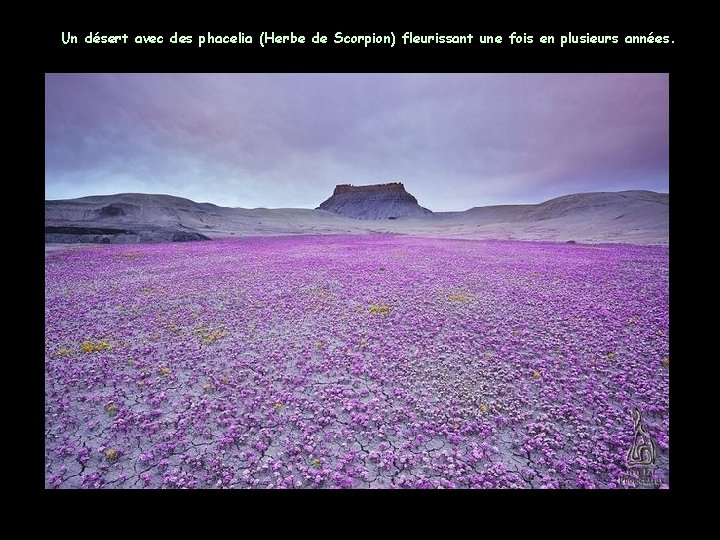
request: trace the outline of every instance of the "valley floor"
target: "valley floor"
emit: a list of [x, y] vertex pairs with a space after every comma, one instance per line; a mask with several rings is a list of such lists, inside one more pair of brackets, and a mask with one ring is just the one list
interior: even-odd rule
[[[45, 321], [45, 483], [48, 488], [234, 487], [239, 488], [454, 488], [610, 488], [668, 485], [669, 464], [668, 248], [661, 246], [595, 245], [509, 241], [474, 241], [390, 236], [359, 235], [236, 238], [207, 242], [79, 247], [46, 250]], [[641, 425], [655, 448], [653, 467], [629, 467], [628, 452], [640, 440], [630, 410], [641, 413]]]

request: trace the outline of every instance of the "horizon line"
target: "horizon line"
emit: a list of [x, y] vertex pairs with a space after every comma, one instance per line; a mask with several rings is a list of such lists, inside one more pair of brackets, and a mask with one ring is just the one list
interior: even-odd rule
[[[127, 195], [164, 196], [187, 200], [196, 204], [210, 204], [218, 207], [225, 208], [251, 210], [286, 210], [290, 209], [313, 210], [319, 210], [319, 207], [285, 206], [287, 207], [262, 207], [225, 206], [209, 201], [200, 201], [181, 196], [168, 193], [124, 192], [107, 194], [94, 194], [62, 199], [45, 199], [45, 202], [55, 202], [74, 201], [85, 198], [96, 197], [113, 197]], [[615, 191], [598, 191], [576, 192], [568, 193], [554, 197], [535, 203], [512, 203], [481, 205], [472, 206], [463, 210], [447, 210], [435, 211], [428, 208], [432, 213], [442, 213], [463, 212], [475, 208], [501, 207], [508, 206], [524, 206], [539, 205], [557, 199], [574, 195], [611, 194], [616, 194], [632, 192], [643, 192], [669, 196], [669, 191], [663, 192], [644, 189], [626, 189]], [[386, 184], [365, 184], [361, 186], [384, 185]], [[422, 206], [419, 201], [418, 205]]]

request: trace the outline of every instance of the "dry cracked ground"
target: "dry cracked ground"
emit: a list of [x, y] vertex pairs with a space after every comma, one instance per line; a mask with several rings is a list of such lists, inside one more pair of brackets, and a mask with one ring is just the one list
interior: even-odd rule
[[45, 481], [47, 488], [221, 488], [608, 488], [637, 487], [626, 459], [637, 432], [629, 411], [637, 409], [656, 451], [651, 486], [667, 486], [669, 467], [668, 247], [453, 240], [383, 236], [312, 236], [222, 240], [182, 244], [111, 246], [51, 251], [46, 254]]

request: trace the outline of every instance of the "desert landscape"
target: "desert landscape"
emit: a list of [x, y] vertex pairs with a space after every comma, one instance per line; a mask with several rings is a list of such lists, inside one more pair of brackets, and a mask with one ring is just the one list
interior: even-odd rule
[[[345, 186], [337, 186], [334, 195], [315, 209], [256, 209], [226, 208], [166, 195], [124, 194], [45, 202], [46, 243], [132, 243], [197, 240], [233, 236], [343, 234], [398, 234], [450, 238], [573, 241], [587, 243], [634, 243], [668, 245], [669, 195], [646, 191], [572, 194], [534, 205], [512, 205], [476, 207], [460, 212], [432, 212], [420, 206], [399, 182], [363, 187], [372, 191], [342, 192]], [[339, 205], [336, 201], [338, 188], [343, 199]]]
[[[668, 482], [668, 311], [667, 195], [643, 192], [574, 195], [534, 206], [477, 208], [452, 214], [360, 220], [320, 210], [248, 210], [220, 208], [166, 196], [124, 195], [47, 203], [46, 216], [52, 230], [78, 228], [82, 233], [48, 233], [49, 239], [81, 238], [112, 242], [125, 235], [136, 242], [46, 252], [46, 397], [47, 485], [54, 487], [350, 487], [373, 488], [622, 487], [626, 455], [633, 438], [628, 411], [641, 404], [659, 450], [657, 482]], [[393, 188], [345, 201], [344, 211], [400, 212]], [[184, 235], [181, 243], [139, 243], [151, 222]], [[506, 238], [537, 238], [541, 235], [566, 242], [502, 240]], [[617, 238], [640, 240], [652, 245], [617, 244]], [[98, 224], [127, 232], [104, 235]]]
[[667, 181], [667, 74], [58, 74], [46, 76], [45, 351], [45, 489], [465, 489], [653, 489], [670, 487], [669, 191]]

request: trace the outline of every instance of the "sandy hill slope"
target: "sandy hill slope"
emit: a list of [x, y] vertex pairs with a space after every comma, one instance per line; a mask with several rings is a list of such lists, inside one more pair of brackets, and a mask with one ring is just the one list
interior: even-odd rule
[[415, 222], [411, 225], [423, 234], [456, 237], [493, 238], [515, 238], [519, 239], [591, 242], [619, 242], [649, 244], [667, 244], [669, 235], [669, 195], [648, 191], [622, 191], [573, 194], [559, 197], [536, 205], [514, 205], [475, 207], [463, 212], [434, 213], [434, 224]]
[[321, 209], [256, 209], [228, 208], [167, 195], [125, 194], [86, 197], [67, 200], [45, 201], [46, 242], [74, 243], [78, 242], [125, 243], [193, 240], [231, 236], [306, 234], [351, 234], [390, 233], [453, 238], [486, 238], [589, 242], [616, 242], [646, 244], [667, 244], [669, 232], [669, 195], [647, 191], [625, 191], [565, 195], [539, 204], [477, 207], [461, 212], [429, 212], [415, 203], [421, 210], [417, 215], [390, 216], [396, 219], [356, 219]]
[[235, 235], [326, 234], [358, 233], [363, 232], [355, 220], [324, 211], [305, 209], [250, 209], [221, 207], [210, 203], [199, 203], [186, 199], [168, 195], [124, 193], [124, 194], [84, 197], [76, 199], [45, 201], [46, 243], [133, 243], [196, 240]]

